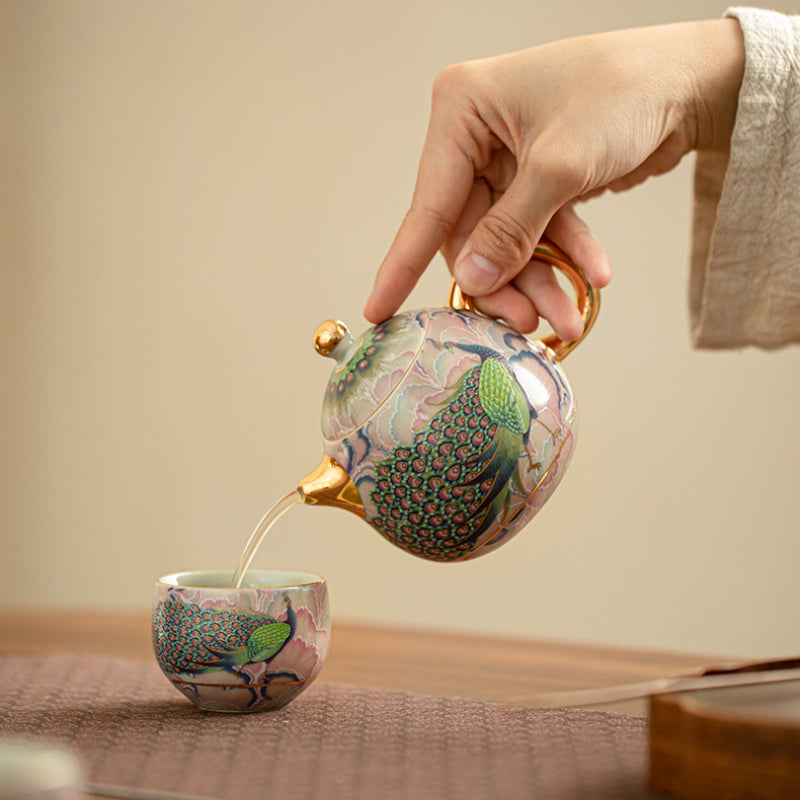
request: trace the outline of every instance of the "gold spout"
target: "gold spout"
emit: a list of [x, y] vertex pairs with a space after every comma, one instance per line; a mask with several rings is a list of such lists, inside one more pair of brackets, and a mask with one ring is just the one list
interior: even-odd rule
[[337, 461], [325, 455], [317, 468], [300, 482], [298, 488], [302, 495], [304, 503], [336, 507], [349, 511], [364, 519], [366, 514], [362, 501], [354, 484], [349, 475]]

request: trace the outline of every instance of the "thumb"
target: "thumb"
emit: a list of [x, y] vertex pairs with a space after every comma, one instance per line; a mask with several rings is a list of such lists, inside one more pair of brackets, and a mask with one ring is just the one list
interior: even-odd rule
[[495, 291], [512, 280], [532, 258], [535, 248], [553, 212], [538, 196], [533, 177], [518, 173], [506, 191], [476, 224], [457, 257], [453, 270], [454, 277], [459, 286], [465, 293], [476, 296], [486, 295]]

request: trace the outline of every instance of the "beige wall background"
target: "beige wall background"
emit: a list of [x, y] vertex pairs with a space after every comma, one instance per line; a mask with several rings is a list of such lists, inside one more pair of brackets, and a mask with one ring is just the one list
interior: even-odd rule
[[[675, 0], [669, 3], [503, 0], [405, 0], [401, 2], [54, 1], [8, 0], [0, 5], [2, 45], [1, 333], [2, 604], [147, 608], [156, 576], [178, 569], [232, 567], [257, 518], [320, 460], [319, 403], [330, 365], [311, 352], [310, 336], [319, 321], [334, 315], [363, 330], [362, 306], [374, 273], [410, 200], [435, 73], [449, 63], [603, 29], [720, 16], [725, 7], [706, 0]], [[628, 194], [593, 200], [583, 212], [609, 250], [616, 271], [593, 335], [565, 362], [582, 414], [578, 447], [568, 476], [543, 512], [504, 549], [462, 565], [429, 564], [398, 552], [354, 517], [339, 511], [301, 507], [285, 516], [257, 557], [257, 566], [317, 570], [330, 580], [334, 618], [725, 654], [775, 655], [800, 652], [799, 350], [708, 353], [690, 347], [686, 306], [692, 167], [690, 158], [679, 169]], [[408, 307], [443, 304], [450, 280], [437, 262], [414, 293]]]

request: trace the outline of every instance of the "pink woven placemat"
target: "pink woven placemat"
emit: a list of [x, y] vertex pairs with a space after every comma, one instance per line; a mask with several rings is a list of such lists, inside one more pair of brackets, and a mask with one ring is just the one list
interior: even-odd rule
[[0, 736], [28, 737], [66, 743], [78, 751], [90, 784], [114, 787], [119, 796], [146, 797], [148, 792], [228, 800], [275, 798], [341, 800], [482, 800], [550, 800], [636, 799], [657, 797], [647, 789], [646, 721], [637, 717], [581, 710], [515, 710], [499, 704], [327, 684], [320, 680], [283, 710], [249, 715], [216, 714], [200, 711], [173, 689], [154, 664], [88, 656], [33, 657], [0, 655]]

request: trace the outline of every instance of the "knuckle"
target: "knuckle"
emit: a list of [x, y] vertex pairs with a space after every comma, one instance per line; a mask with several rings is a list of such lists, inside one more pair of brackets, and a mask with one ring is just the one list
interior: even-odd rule
[[472, 86], [474, 75], [474, 69], [469, 62], [464, 62], [450, 65], [442, 69], [435, 77], [433, 88], [433, 95], [435, 101], [449, 98], [460, 93], [466, 88]]
[[424, 226], [424, 230], [430, 230], [437, 239], [444, 239], [451, 231], [455, 223], [455, 220], [434, 206], [424, 202], [415, 194], [405, 218], [405, 223], [415, 226]]
[[535, 244], [532, 236], [520, 222], [508, 211], [495, 208], [488, 212], [484, 220], [482, 241], [484, 245], [490, 252], [493, 257], [502, 263], [511, 263], [518, 265], [527, 262], [533, 252]]

